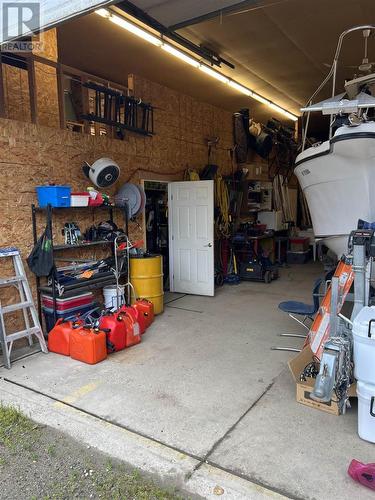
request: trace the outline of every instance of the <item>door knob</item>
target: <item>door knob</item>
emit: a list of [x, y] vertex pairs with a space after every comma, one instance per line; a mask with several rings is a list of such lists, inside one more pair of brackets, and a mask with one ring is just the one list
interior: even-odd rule
[[212, 243], [208, 243], [208, 244], [203, 246], [211, 248], [212, 247]]

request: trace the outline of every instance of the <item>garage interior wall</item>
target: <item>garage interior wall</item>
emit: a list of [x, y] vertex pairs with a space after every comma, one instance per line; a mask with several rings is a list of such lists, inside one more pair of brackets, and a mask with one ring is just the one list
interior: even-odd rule
[[[121, 177], [116, 186], [108, 191], [111, 195], [123, 183], [129, 181], [138, 182], [142, 179], [182, 180], [185, 168], [200, 169], [206, 165], [208, 153], [206, 138], [220, 136], [220, 142], [212, 156], [212, 161], [220, 166], [220, 173], [230, 173], [232, 166], [230, 151], [233, 147], [232, 114], [222, 109], [200, 102], [189, 96], [137, 76], [133, 78], [135, 95], [154, 105], [155, 135], [149, 138], [128, 132], [124, 140], [112, 139], [107, 136], [96, 136], [60, 129], [56, 69], [35, 60], [35, 81], [37, 105], [37, 124], [30, 123], [30, 97], [27, 83], [27, 71], [3, 64], [6, 109], [9, 117], [0, 119], [0, 158], [2, 186], [1, 193], [1, 210], [2, 228], [0, 239], [0, 246], [18, 246], [26, 259], [33, 245], [31, 222], [31, 204], [36, 202], [35, 186], [48, 183], [69, 184], [76, 191], [84, 190], [90, 184], [80, 169], [85, 161], [92, 162], [101, 157], [107, 156], [115, 160], [121, 167]], [[56, 219], [54, 236], [57, 242], [63, 242], [61, 229], [67, 217], [72, 218], [84, 229], [106, 217], [98, 211], [94, 214], [60, 213]], [[56, 33], [52, 30], [45, 34], [48, 50], [42, 56], [57, 61]], [[143, 237], [143, 230], [134, 224], [130, 226], [131, 237]], [[39, 235], [43, 229], [45, 222], [43, 217], [39, 216]], [[30, 283], [34, 288], [35, 280], [29, 274]], [[100, 250], [92, 250], [98, 257]]]

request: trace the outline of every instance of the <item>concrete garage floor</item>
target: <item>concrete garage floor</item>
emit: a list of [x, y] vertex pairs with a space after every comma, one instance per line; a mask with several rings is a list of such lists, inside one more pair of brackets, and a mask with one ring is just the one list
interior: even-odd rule
[[159, 317], [145, 335], [140, 345], [110, 356], [105, 362], [95, 366], [86, 365], [61, 356], [36, 354], [14, 364], [11, 370], [0, 369], [3, 387], [9, 402], [11, 391], [21, 387], [33, 390], [33, 397], [40, 393], [75, 408], [165, 445], [187, 458], [185, 473], [187, 478], [199, 472], [204, 475], [207, 464], [262, 487], [256, 493], [237, 495], [243, 498], [269, 498], [273, 491], [289, 498], [318, 499], [374, 498], [371, 491], [353, 482], [345, 472], [353, 457], [365, 462], [374, 461], [374, 446], [357, 438], [356, 405], [345, 416], [337, 417], [305, 407], [295, 402], [295, 387], [286, 365], [293, 353], [271, 351], [270, 346], [283, 344], [298, 346], [302, 343], [297, 339], [282, 339], [276, 335], [281, 332], [299, 332], [299, 327], [276, 307], [281, 300], [296, 299], [311, 302], [312, 281], [323, 271], [319, 263], [281, 269], [281, 279], [270, 284], [250, 282], [219, 289], [215, 298], [167, 294], [165, 313]]

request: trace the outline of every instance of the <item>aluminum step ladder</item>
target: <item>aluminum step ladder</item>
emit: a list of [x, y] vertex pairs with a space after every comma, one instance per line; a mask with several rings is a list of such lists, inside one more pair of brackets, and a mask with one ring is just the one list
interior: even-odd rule
[[[25, 272], [19, 249], [14, 247], [0, 248], [0, 259], [5, 258], [12, 258], [15, 276], [7, 278], [0, 279], [0, 288], [14, 287], [18, 290], [20, 302], [4, 306], [0, 303], [0, 341], [5, 367], [11, 369], [11, 362], [10, 357], [14, 341], [23, 338], [28, 338], [29, 346], [33, 345], [32, 335], [36, 336], [41, 348], [44, 353], [48, 353], [47, 347], [40, 324], [30, 288]], [[10, 313], [23, 310], [24, 325], [24, 329], [20, 331], [8, 334], [6, 331], [4, 315]]]

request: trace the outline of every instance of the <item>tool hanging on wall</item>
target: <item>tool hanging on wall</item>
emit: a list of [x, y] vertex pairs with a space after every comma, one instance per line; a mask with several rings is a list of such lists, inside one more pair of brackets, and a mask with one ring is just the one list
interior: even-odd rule
[[220, 140], [220, 137], [207, 137], [205, 140], [207, 144], [208, 152], [208, 159], [207, 164], [209, 165], [211, 164], [212, 156], [213, 149], [217, 149], [216, 148]]
[[250, 137], [249, 146], [256, 151], [257, 154], [266, 160], [268, 158], [272, 150], [274, 140], [272, 135], [268, 129], [261, 124], [256, 122], [252, 119], [250, 119], [249, 124], [249, 129]]
[[129, 220], [135, 221], [136, 216], [138, 216], [143, 210], [145, 206], [146, 202], [146, 196], [144, 191], [142, 187], [138, 185], [130, 183], [125, 183], [118, 192], [115, 196], [115, 202], [116, 206], [124, 208], [125, 227], [125, 231], [128, 235], [128, 224]]
[[118, 91], [97, 84], [93, 82], [88, 82], [83, 84], [84, 87], [94, 91], [94, 111], [82, 115], [81, 118], [85, 120], [102, 123], [111, 126], [115, 127], [121, 130], [125, 129], [143, 135], [150, 136], [154, 134], [154, 122], [153, 113], [154, 109], [152, 105], [134, 97], [125, 95]]
[[237, 163], [242, 164], [247, 162], [248, 150], [249, 136], [250, 138], [249, 127], [249, 109], [243, 109], [238, 112], [234, 113], [233, 118], [234, 134], [234, 138], [236, 159]]
[[145, 206], [146, 198], [144, 191], [141, 187], [135, 184], [131, 183], [126, 183], [120, 188], [118, 192], [115, 196], [115, 202], [116, 206], [122, 207], [126, 207], [129, 219], [133, 219], [135, 217], [143, 210]]

